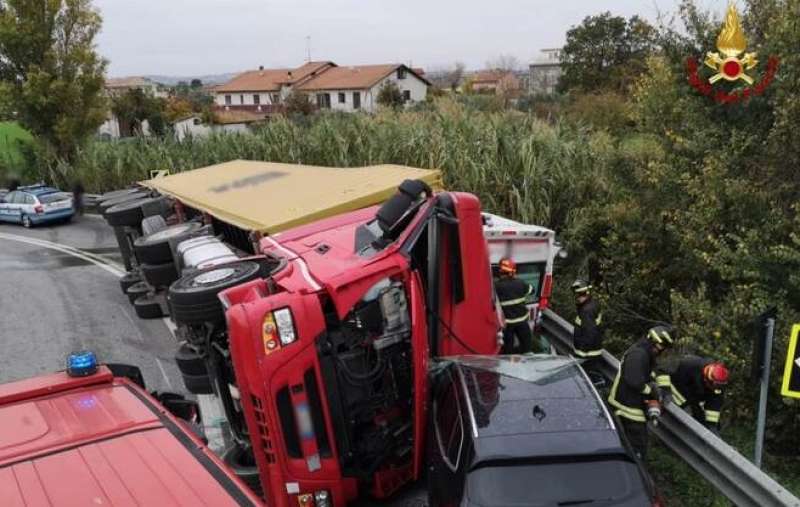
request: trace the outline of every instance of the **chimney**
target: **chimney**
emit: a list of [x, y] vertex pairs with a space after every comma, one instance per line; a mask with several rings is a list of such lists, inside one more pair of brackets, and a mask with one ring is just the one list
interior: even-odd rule
[[264, 66], [262, 65], [260, 65], [259, 68], [260, 71], [263, 71], [264, 70]]
[[292, 71], [288, 71], [288, 76], [291, 80], [292, 76]]

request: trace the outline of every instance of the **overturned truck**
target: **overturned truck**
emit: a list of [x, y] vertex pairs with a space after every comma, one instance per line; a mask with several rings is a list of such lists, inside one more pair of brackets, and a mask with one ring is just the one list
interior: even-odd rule
[[[183, 339], [175, 358], [190, 392], [218, 396], [236, 445], [227, 455], [236, 457], [235, 469], [271, 505], [345, 505], [365, 493], [384, 499], [422, 474], [428, 395], [428, 361], [431, 356], [498, 353], [503, 319], [494, 295], [487, 233], [494, 225], [482, 214], [478, 199], [471, 194], [441, 191], [438, 172], [395, 166], [340, 169], [240, 162], [144, 182], [146, 186], [172, 199], [179, 218], [212, 226], [218, 255], [187, 259], [187, 243], [213, 240], [178, 235], [181, 241], [168, 243], [182, 277], [168, 285], [167, 308]], [[540, 256], [543, 242], [547, 246], [538, 289], [532, 310], [547, 304], [555, 245], [552, 232], [518, 224], [519, 242], [536, 243]], [[138, 238], [137, 257], [148, 256], [161, 241], [146, 241], [153, 233], [169, 237], [174, 225]], [[510, 221], [497, 239], [509, 250], [515, 228]], [[269, 183], [269, 193], [259, 190]]]

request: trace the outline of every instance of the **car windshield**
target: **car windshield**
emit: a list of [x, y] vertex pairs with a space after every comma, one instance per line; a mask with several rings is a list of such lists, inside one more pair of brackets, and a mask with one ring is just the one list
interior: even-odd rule
[[491, 466], [478, 468], [467, 474], [466, 491], [471, 505], [488, 507], [561, 506], [587, 505], [592, 507], [609, 505], [622, 506], [633, 506], [650, 505], [649, 493], [635, 463], [619, 459], [612, 460], [531, 464], [511, 464], [507, 466]]
[[68, 195], [60, 192], [47, 193], [49, 194], [38, 195], [37, 197], [40, 203], [46, 204], [58, 201], [66, 200], [70, 197]]
[[484, 370], [489, 371], [528, 382], [539, 383], [555, 382], [565, 377], [574, 376], [574, 367], [581, 362], [574, 359], [546, 354], [536, 355], [500, 356], [462, 356], [445, 358], [444, 362], [451, 361], [472, 369]]

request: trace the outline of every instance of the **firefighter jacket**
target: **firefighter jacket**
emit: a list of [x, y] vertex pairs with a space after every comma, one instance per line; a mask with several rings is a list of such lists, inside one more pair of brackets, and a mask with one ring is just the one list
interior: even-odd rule
[[719, 425], [720, 413], [723, 402], [723, 390], [706, 386], [703, 377], [703, 368], [714, 361], [713, 360], [696, 356], [687, 356], [680, 361], [675, 369], [670, 375], [672, 396], [675, 403], [682, 407], [687, 406], [691, 408], [694, 413], [702, 414], [704, 424], [708, 427], [715, 427]]
[[613, 382], [608, 400], [618, 416], [633, 421], [645, 423], [646, 419], [644, 408], [646, 400], [660, 398], [659, 387], [669, 387], [669, 376], [664, 374], [656, 375], [655, 366], [655, 356], [652, 345], [647, 338], [643, 338], [634, 344], [624, 355], [618, 372]]
[[515, 277], [501, 277], [495, 284], [496, 292], [506, 320], [506, 324], [513, 324], [528, 321], [528, 310], [526, 304], [526, 298], [533, 292], [533, 287], [525, 282]]
[[600, 356], [603, 350], [602, 313], [596, 301], [591, 297], [577, 307], [577, 314], [575, 321], [573, 340], [575, 355], [582, 358]]

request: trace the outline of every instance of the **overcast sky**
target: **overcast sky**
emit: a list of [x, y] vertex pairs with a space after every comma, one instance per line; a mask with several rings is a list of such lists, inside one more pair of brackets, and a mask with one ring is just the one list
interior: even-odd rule
[[[269, 67], [298, 66], [306, 59], [307, 39], [310, 35], [311, 58], [317, 60], [331, 60], [341, 65], [401, 62], [432, 69], [463, 60], [470, 69], [481, 68], [486, 61], [501, 54], [513, 54], [523, 63], [533, 60], [541, 48], [558, 47], [564, 43], [565, 31], [589, 15], [607, 10], [627, 17], [636, 13], [654, 21], [658, 12], [674, 12], [679, 0], [264, 0], [94, 0], [104, 17], [103, 29], [98, 39], [99, 52], [110, 60], [109, 76], [153, 74], [172, 75], [199, 75], [232, 72], [264, 66]], [[698, 0], [698, 4], [722, 14], [728, 0]]]

